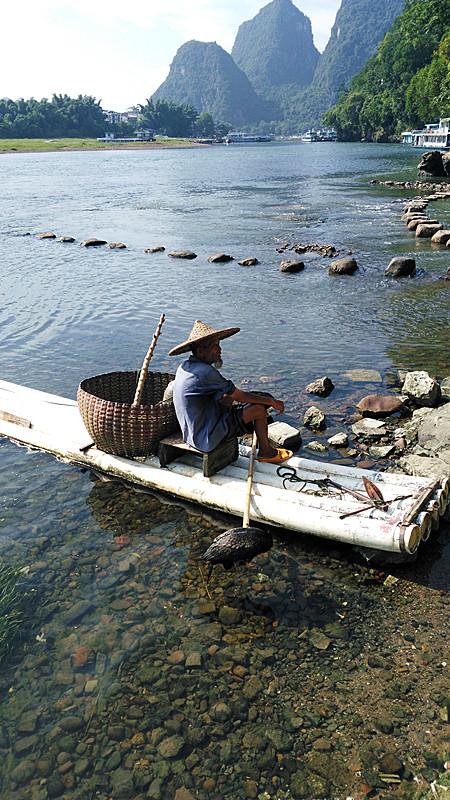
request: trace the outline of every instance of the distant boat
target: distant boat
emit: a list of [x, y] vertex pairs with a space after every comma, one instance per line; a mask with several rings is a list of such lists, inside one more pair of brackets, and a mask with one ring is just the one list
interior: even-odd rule
[[269, 142], [273, 141], [273, 137], [270, 135], [264, 135], [250, 134], [242, 132], [236, 131], [230, 131], [227, 135], [224, 140], [226, 144], [239, 143], [254, 143]]
[[333, 129], [324, 128], [319, 130], [312, 129], [307, 131], [300, 136], [301, 141], [306, 142], [333, 142], [337, 141], [337, 132]]
[[405, 131], [401, 133], [402, 143], [411, 145], [415, 147], [433, 149], [446, 149], [450, 148], [450, 117], [440, 119], [439, 123], [431, 123], [421, 130]]

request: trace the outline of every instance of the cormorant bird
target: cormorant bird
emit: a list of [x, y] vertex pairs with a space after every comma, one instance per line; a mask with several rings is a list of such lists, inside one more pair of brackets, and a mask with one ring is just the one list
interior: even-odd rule
[[206, 582], [210, 579], [213, 567], [217, 564], [222, 564], [225, 570], [229, 570], [235, 565], [248, 563], [256, 556], [270, 550], [273, 544], [273, 538], [269, 531], [253, 527], [242, 527], [228, 530], [217, 536], [199, 560], [209, 563], [209, 567]]

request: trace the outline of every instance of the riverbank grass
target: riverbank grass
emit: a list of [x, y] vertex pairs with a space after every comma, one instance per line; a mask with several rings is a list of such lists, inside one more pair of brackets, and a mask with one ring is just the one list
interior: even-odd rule
[[30, 597], [30, 592], [24, 589], [22, 582], [23, 576], [23, 568], [7, 565], [0, 561], [0, 664], [4, 661], [11, 651], [14, 643], [20, 635], [28, 619], [26, 610]]
[[0, 153], [24, 153], [64, 151], [109, 150], [128, 149], [139, 150], [158, 149], [162, 147], [183, 147], [199, 145], [195, 140], [176, 138], [156, 137], [155, 142], [120, 142], [116, 141], [102, 142], [94, 138], [68, 138], [46, 139], [0, 139]]

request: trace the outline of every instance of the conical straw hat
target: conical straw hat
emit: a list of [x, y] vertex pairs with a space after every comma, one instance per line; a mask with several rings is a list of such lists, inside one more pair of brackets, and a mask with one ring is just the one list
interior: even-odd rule
[[170, 350], [168, 354], [170, 356], [177, 355], [189, 351], [194, 343], [205, 341], [210, 338], [215, 337], [219, 339], [225, 339], [235, 334], [240, 331], [240, 327], [235, 327], [219, 329], [215, 329], [200, 320], [196, 320], [189, 335], [188, 339]]

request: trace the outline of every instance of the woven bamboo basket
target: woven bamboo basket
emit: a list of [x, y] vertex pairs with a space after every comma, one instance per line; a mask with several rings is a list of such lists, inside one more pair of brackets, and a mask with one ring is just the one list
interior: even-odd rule
[[140, 404], [136, 408], [132, 406], [140, 371], [131, 372], [111, 372], [83, 380], [79, 386], [77, 394], [78, 405], [85, 425], [97, 447], [105, 452], [130, 458], [143, 457], [156, 453], [160, 439], [176, 431], [179, 427], [172, 401], [162, 401], [165, 388], [175, 375], [150, 371], [147, 375]]
[[134, 372], [112, 372], [83, 380], [78, 388], [77, 399], [81, 415], [87, 429], [98, 448], [108, 453], [131, 458], [144, 457], [157, 452], [159, 440], [179, 429], [174, 406], [172, 400], [163, 401], [164, 390], [175, 375], [157, 372], [149, 373], [148, 368], [166, 316], [162, 314], [140, 371]]

